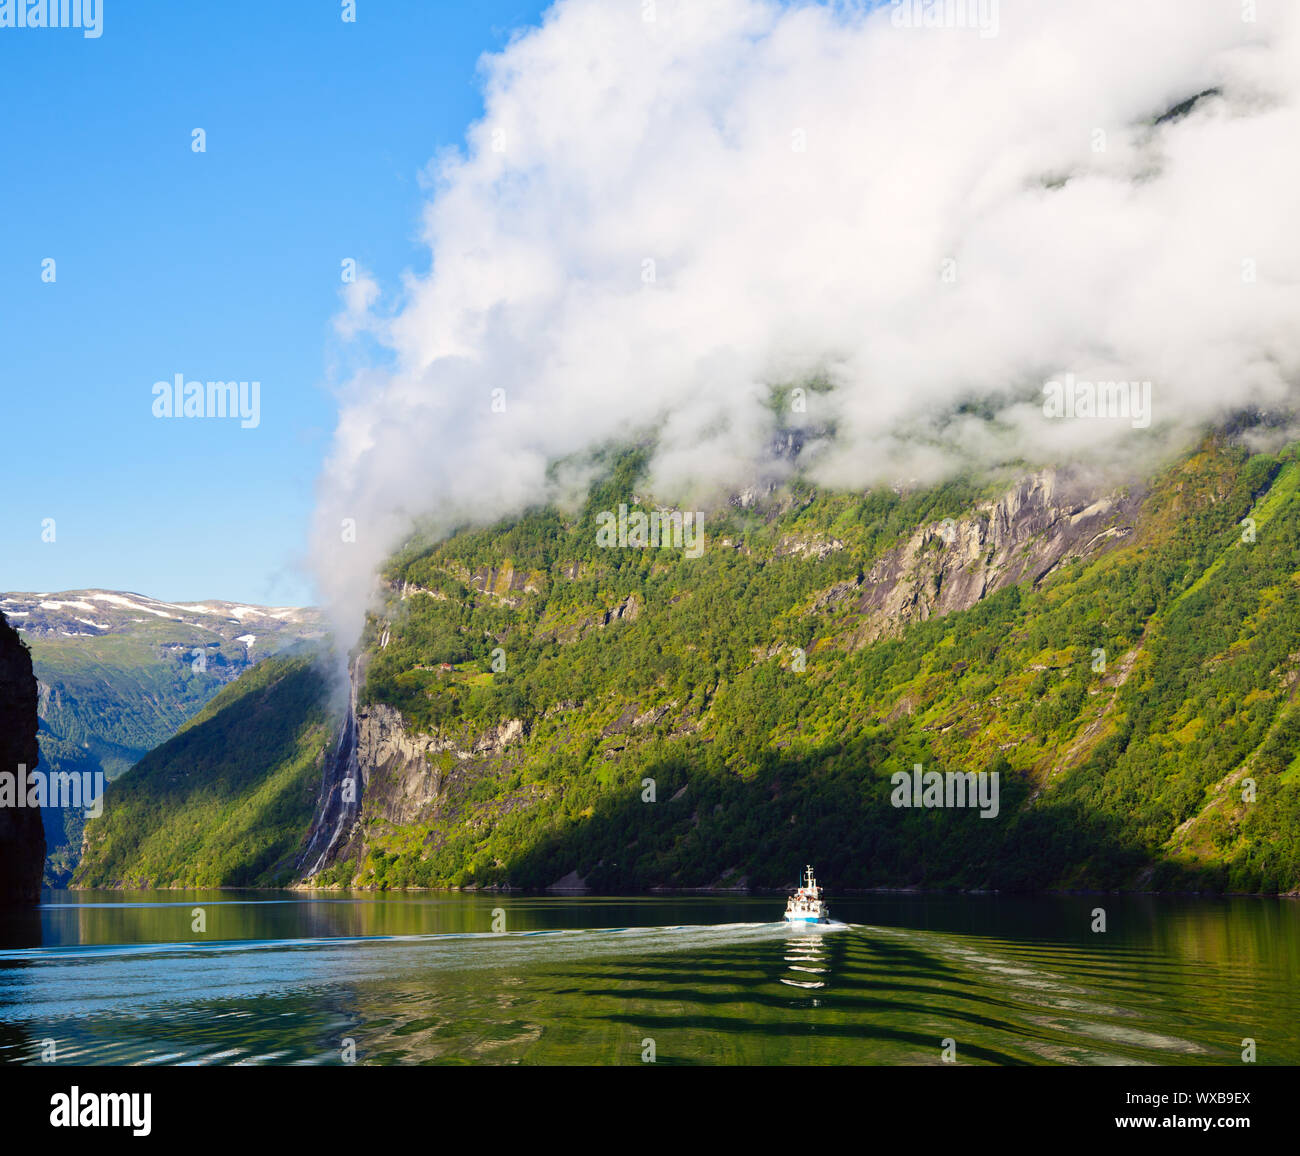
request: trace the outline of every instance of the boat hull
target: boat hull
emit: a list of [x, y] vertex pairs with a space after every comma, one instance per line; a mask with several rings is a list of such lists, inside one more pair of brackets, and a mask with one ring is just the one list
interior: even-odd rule
[[787, 913], [784, 916], [785, 921], [794, 924], [826, 924], [830, 922], [829, 918], [825, 916], [804, 915]]

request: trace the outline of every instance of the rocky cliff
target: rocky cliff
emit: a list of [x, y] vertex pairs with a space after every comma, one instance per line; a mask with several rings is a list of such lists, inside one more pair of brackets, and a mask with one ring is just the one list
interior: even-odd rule
[[888, 551], [856, 582], [840, 584], [825, 593], [818, 606], [847, 601], [861, 620], [851, 641], [859, 646], [898, 631], [910, 623], [970, 608], [992, 593], [1019, 582], [1039, 583], [1056, 568], [1073, 559], [1086, 558], [1130, 535], [1140, 502], [1133, 488], [1107, 493], [1090, 484], [1048, 470], [1021, 479], [997, 500], [983, 504], [966, 515], [918, 528], [905, 542]]
[[[354, 702], [352, 715], [345, 721], [339, 743], [332, 756], [333, 768], [327, 765], [320, 799], [299, 867], [306, 882], [339, 863], [362, 860], [373, 847], [367, 828], [427, 827], [446, 817], [452, 795], [463, 791], [481, 779], [494, 779], [510, 760], [506, 752], [522, 753], [518, 747], [525, 734], [522, 720], [512, 719], [490, 728], [463, 747], [452, 739], [414, 732], [399, 711], [379, 702], [358, 710]], [[343, 784], [352, 778], [351, 798], [345, 804]], [[364, 800], [367, 823], [361, 822], [361, 805]]]
[[[539, 716], [497, 717], [481, 727], [453, 715], [450, 726], [422, 729], [418, 718], [383, 700], [357, 704], [358, 676], [353, 670], [353, 705], [324, 782], [300, 871], [306, 883], [357, 881], [356, 866], [391, 854], [433, 856], [459, 833], [481, 836], [554, 793], [550, 783], [526, 780], [540, 740], [550, 752], [584, 740], [611, 769], [648, 734], [691, 735], [710, 725], [684, 696], [646, 687], [629, 702], [620, 688], [602, 687], [610, 702], [601, 717], [576, 721], [585, 708], [576, 700], [538, 701]], [[969, 609], [1006, 586], [1036, 585], [1070, 559], [1086, 559], [1129, 538], [1140, 503], [1139, 490], [1116, 490], [1054, 471], [1042, 471], [1016, 480], [1001, 494], [954, 517], [915, 526], [894, 545], [814, 595], [805, 614], [826, 621], [835, 646], [851, 653], [918, 623]], [[548, 575], [502, 560], [499, 565], [468, 567], [452, 561], [432, 576], [441, 588], [428, 589], [405, 578], [391, 583], [390, 612], [378, 623], [368, 657], [382, 655], [412, 630], [412, 618], [437, 605], [439, 614], [473, 606], [489, 608], [499, 629], [502, 609], [537, 619], [527, 630], [535, 644], [555, 646], [555, 653], [577, 654], [583, 643], [601, 648], [600, 635], [621, 629], [638, 631], [648, 594], [643, 590], [607, 599], [603, 609], [573, 604], [560, 613], [540, 612], [555, 589], [609, 580], [601, 561], [556, 561]], [[826, 532], [786, 531], [794, 507], [790, 499], [769, 495], [767, 507], [743, 494], [730, 505], [770, 518], [775, 533], [767, 545], [751, 544], [752, 533], [721, 534], [716, 546], [743, 566], [797, 566], [813, 584], [818, 573], [838, 567], [851, 548]], [[465, 703], [491, 679], [424, 654], [405, 676], [428, 687], [415, 701], [454, 692]], [[490, 631], [492, 642], [510, 645], [513, 633]], [[762, 661], [781, 655], [781, 644], [762, 649]], [[664, 610], [687, 596], [684, 591], [666, 597]], [[537, 736], [554, 731], [555, 744]], [[351, 781], [348, 803], [342, 785]]]
[[0, 904], [32, 904], [38, 901], [46, 843], [39, 807], [17, 806], [16, 789], [20, 776], [30, 777], [38, 761], [37, 726], [37, 685], [29, 652], [4, 615], [0, 613], [0, 777], [0, 879]]

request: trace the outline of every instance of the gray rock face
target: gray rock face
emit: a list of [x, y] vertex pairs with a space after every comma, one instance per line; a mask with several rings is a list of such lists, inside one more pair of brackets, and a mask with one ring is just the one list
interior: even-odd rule
[[995, 502], [986, 503], [960, 519], [949, 519], [919, 528], [903, 543], [884, 554], [859, 582], [842, 583], [822, 593], [818, 607], [846, 602], [864, 619], [855, 631], [853, 642], [859, 646], [896, 632], [909, 623], [965, 609], [1006, 586], [1027, 580], [1036, 582], [1072, 558], [1087, 556], [1130, 534], [1139, 499], [1135, 493], [1098, 495], [1092, 488], [1048, 470], [1024, 478]]
[[358, 763], [361, 768], [368, 800], [392, 822], [402, 824], [413, 822], [428, 814], [436, 805], [442, 790], [442, 773], [429, 757], [447, 745], [428, 735], [408, 732], [399, 711], [382, 704], [372, 704], [359, 718]]
[[496, 765], [508, 748], [526, 737], [523, 720], [511, 719], [476, 736], [471, 746], [463, 747], [452, 740], [410, 731], [400, 711], [381, 703], [355, 710], [355, 746], [350, 773], [358, 775], [357, 808], [342, 819], [321, 807], [313, 824], [313, 833], [330, 831], [324, 842], [316, 841], [323, 852], [318, 857], [304, 856], [305, 880], [343, 860], [355, 861], [366, 849], [365, 833], [359, 820], [361, 799], [366, 800], [366, 815], [397, 826], [423, 822], [435, 817], [446, 803], [448, 785], [457, 778], [473, 779]]
[[[17, 777], [20, 773], [29, 779], [38, 762], [37, 726], [37, 687], [29, 652], [7, 620], [0, 613], [0, 772]], [[38, 901], [45, 851], [45, 840], [40, 810], [36, 807], [9, 805], [0, 807], [0, 905], [33, 904]]]

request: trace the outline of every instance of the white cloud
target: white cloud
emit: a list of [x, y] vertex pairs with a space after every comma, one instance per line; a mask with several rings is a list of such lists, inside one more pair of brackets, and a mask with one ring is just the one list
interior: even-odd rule
[[[807, 425], [837, 424], [839, 439], [816, 456], [815, 475], [839, 486], [938, 476], [969, 463], [1107, 455], [1129, 460], [1235, 405], [1288, 403], [1300, 364], [1300, 233], [1291, 219], [1299, 200], [1300, 55], [1291, 6], [1260, 1], [1258, 22], [1243, 22], [1240, 0], [1000, 0], [995, 37], [970, 29], [896, 28], [884, 7], [779, 5], [751, 0], [559, 1], [541, 24], [483, 63], [487, 115], [468, 131], [465, 153], [439, 158], [423, 228], [434, 259], [430, 276], [409, 278], [386, 314], [368, 277], [351, 289], [340, 329], [380, 338], [393, 363], [352, 380], [321, 489], [315, 554], [321, 585], [354, 630], [376, 566], [420, 514], [446, 525], [511, 512], [542, 497], [548, 461], [651, 424], [664, 430], [654, 480], [661, 497], [745, 480], [772, 435], [769, 386], [819, 371], [835, 388], [809, 397]], [[1042, 383], [1062, 376], [1151, 380], [1155, 424], [1141, 432], [1122, 422], [1045, 422], [1039, 403]], [[1153, 128], [1153, 119], [1181, 100], [1214, 88], [1185, 118]], [[1000, 421], [951, 420], [957, 405], [991, 405]], [[344, 542], [344, 518], [356, 519], [356, 542]]]

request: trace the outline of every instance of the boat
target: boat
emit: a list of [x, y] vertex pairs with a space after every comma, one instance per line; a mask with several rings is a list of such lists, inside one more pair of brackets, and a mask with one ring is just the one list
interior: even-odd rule
[[785, 921], [795, 924], [825, 924], [830, 922], [828, 907], [823, 898], [822, 890], [816, 881], [812, 867], [807, 865], [805, 877], [797, 891], [789, 898], [784, 916]]

